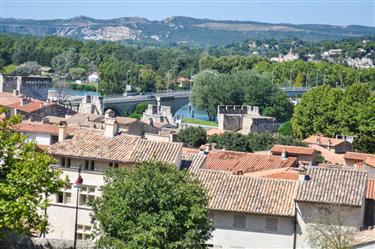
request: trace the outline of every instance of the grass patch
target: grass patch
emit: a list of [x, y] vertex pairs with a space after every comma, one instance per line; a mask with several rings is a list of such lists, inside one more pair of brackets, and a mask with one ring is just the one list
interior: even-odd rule
[[182, 122], [187, 123], [200, 125], [213, 126], [218, 126], [218, 123], [214, 121], [210, 121], [197, 119], [189, 118], [182, 118]]

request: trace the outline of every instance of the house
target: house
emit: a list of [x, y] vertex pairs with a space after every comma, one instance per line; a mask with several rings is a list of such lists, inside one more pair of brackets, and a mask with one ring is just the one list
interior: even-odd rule
[[307, 147], [296, 146], [278, 145], [274, 145], [271, 149], [270, 151], [272, 155], [277, 155], [283, 157], [287, 157], [291, 156], [292, 157], [296, 157], [299, 163], [307, 165], [307, 164], [316, 165], [317, 163], [317, 152], [315, 149]]
[[94, 83], [98, 83], [100, 78], [99, 77], [98, 73], [97, 72], [93, 72], [93, 73], [89, 75], [87, 79], [88, 79], [89, 82]]
[[294, 157], [282, 158], [280, 156], [270, 155], [265, 155], [243, 152], [230, 151], [222, 150], [213, 150], [208, 152], [204, 169], [213, 170], [228, 171], [233, 173], [231, 174], [239, 174], [248, 175], [255, 172], [262, 172], [270, 170], [286, 168], [294, 167], [298, 166], [297, 160], [298, 159]]
[[276, 118], [272, 117], [263, 116], [259, 114], [259, 108], [255, 106], [224, 105], [219, 105], [217, 114], [218, 123], [218, 127], [220, 130], [240, 132], [240, 133], [247, 134], [253, 132], [276, 132], [278, 127], [276, 120]]
[[314, 135], [303, 140], [303, 142], [309, 145], [317, 145], [335, 153], [339, 154], [343, 154], [347, 152], [348, 151], [352, 151], [353, 149], [352, 143], [347, 140], [348, 139], [331, 138], [322, 136]]
[[215, 229], [212, 237], [207, 243], [215, 248], [294, 248], [309, 248], [306, 238], [308, 234], [308, 227], [314, 225], [320, 225], [320, 214], [324, 211], [331, 211], [331, 218], [340, 213], [344, 215], [341, 228], [359, 231], [364, 227], [363, 220], [364, 216], [367, 173], [359, 170], [312, 167], [308, 167], [306, 171], [301, 171], [298, 175], [300, 180], [290, 180], [254, 177], [242, 175], [234, 175], [229, 172], [221, 171], [196, 169], [191, 171], [208, 191], [210, 215], [214, 222]]
[[321, 222], [329, 222], [330, 225], [338, 226], [342, 229], [350, 229], [354, 231], [358, 231], [364, 227], [365, 207], [365, 201], [367, 185], [367, 172], [362, 170], [335, 168], [309, 167], [306, 171], [301, 173], [301, 182], [298, 188], [297, 194], [295, 198], [296, 204], [297, 219], [301, 232], [302, 238], [306, 238], [309, 228], [315, 225], [320, 225]]
[[27, 97], [20, 95], [15, 91], [13, 94], [6, 92], [0, 92], [0, 105], [6, 107], [9, 115], [20, 115], [24, 119], [30, 119], [34, 121], [41, 121], [45, 117], [49, 115], [62, 117], [66, 115], [71, 115], [75, 113], [74, 111], [58, 104], [54, 102], [46, 102]]
[[215, 248], [293, 248], [294, 218], [294, 199], [298, 186], [298, 182], [285, 180], [256, 178], [243, 176], [234, 175], [230, 172], [206, 170], [196, 170], [192, 172], [208, 191], [210, 215], [214, 223], [215, 230], [213, 232], [213, 237], [206, 243]]
[[75, 126], [71, 126], [63, 125], [63, 129], [59, 128], [59, 126], [55, 124], [51, 124], [45, 121], [43, 122], [38, 122], [24, 121], [14, 126], [14, 129], [22, 134], [27, 136], [29, 141], [33, 141], [41, 148], [45, 150], [49, 146], [58, 142], [59, 132], [63, 132], [64, 133], [59, 135], [65, 137], [80, 127]]
[[344, 157], [345, 161], [345, 164], [348, 166], [355, 166], [355, 164], [361, 163], [365, 163], [364, 162], [367, 157], [375, 157], [375, 154], [362, 153], [356, 152], [346, 152]]
[[[89, 239], [92, 229], [90, 214], [92, 210], [87, 206], [88, 201], [100, 195], [100, 186], [104, 185], [103, 174], [106, 169], [112, 167], [131, 167], [148, 160], [155, 160], [170, 163], [180, 167], [184, 164], [189, 164], [186, 158], [182, 158], [182, 143], [158, 142], [146, 140], [138, 136], [130, 135], [118, 132], [117, 124], [114, 118], [105, 119], [104, 130], [88, 128], [81, 128], [73, 132], [63, 140], [53, 145], [48, 148], [48, 153], [56, 159], [58, 164], [51, 167], [62, 169], [63, 173], [62, 178], [69, 177], [70, 183], [58, 194], [49, 198], [50, 202], [47, 213], [51, 227], [50, 231], [46, 234], [46, 238], [65, 239], [73, 240], [74, 236], [74, 224], [76, 196], [76, 190], [73, 185], [77, 176], [77, 171], [80, 166], [82, 169], [81, 175], [84, 180], [78, 198], [78, 228], [77, 235], [78, 239]], [[193, 162], [190, 164], [195, 164], [199, 162]], [[202, 158], [195, 157], [197, 160]]]

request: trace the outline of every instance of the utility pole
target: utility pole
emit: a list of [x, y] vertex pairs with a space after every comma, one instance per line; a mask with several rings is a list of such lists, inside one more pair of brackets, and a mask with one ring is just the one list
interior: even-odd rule
[[73, 249], [76, 249], [77, 235], [77, 228], [78, 212], [79, 194], [80, 188], [83, 182], [83, 179], [80, 174], [81, 172], [82, 165], [80, 165], [78, 169], [78, 177], [76, 181], [76, 186], [77, 190], [76, 199], [75, 216], [74, 234], [74, 240]]

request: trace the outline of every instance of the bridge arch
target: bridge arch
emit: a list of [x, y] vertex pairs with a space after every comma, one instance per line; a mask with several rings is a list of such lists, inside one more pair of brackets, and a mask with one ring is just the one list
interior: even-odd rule
[[106, 105], [104, 109], [104, 114], [107, 110], [111, 109], [115, 112], [116, 116], [122, 116], [124, 115], [123, 111], [122, 111], [118, 108], [117, 107], [112, 105], [108, 105], [108, 106]]

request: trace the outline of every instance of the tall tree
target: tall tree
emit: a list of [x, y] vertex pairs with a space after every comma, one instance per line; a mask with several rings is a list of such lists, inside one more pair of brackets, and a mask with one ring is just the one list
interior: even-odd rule
[[21, 120], [16, 116], [7, 119], [3, 116], [5, 109], [0, 107], [0, 206], [0, 232], [5, 229], [28, 234], [38, 231], [43, 232], [47, 230], [47, 217], [39, 211], [46, 208], [48, 203], [45, 197], [58, 192], [64, 183], [59, 177], [60, 173], [53, 170], [49, 167], [55, 160], [46, 154], [38, 151], [35, 144], [27, 141], [27, 138], [14, 131], [14, 126]]
[[158, 162], [147, 162], [134, 167], [115, 169], [106, 172], [105, 183], [102, 189], [102, 196], [93, 201], [93, 220], [99, 222], [97, 230], [99, 236], [98, 243], [99, 248], [201, 248], [206, 248], [204, 244], [211, 236], [213, 226], [208, 214], [208, 198], [205, 191], [198, 181], [193, 178], [187, 171], [180, 171], [176, 166]]

